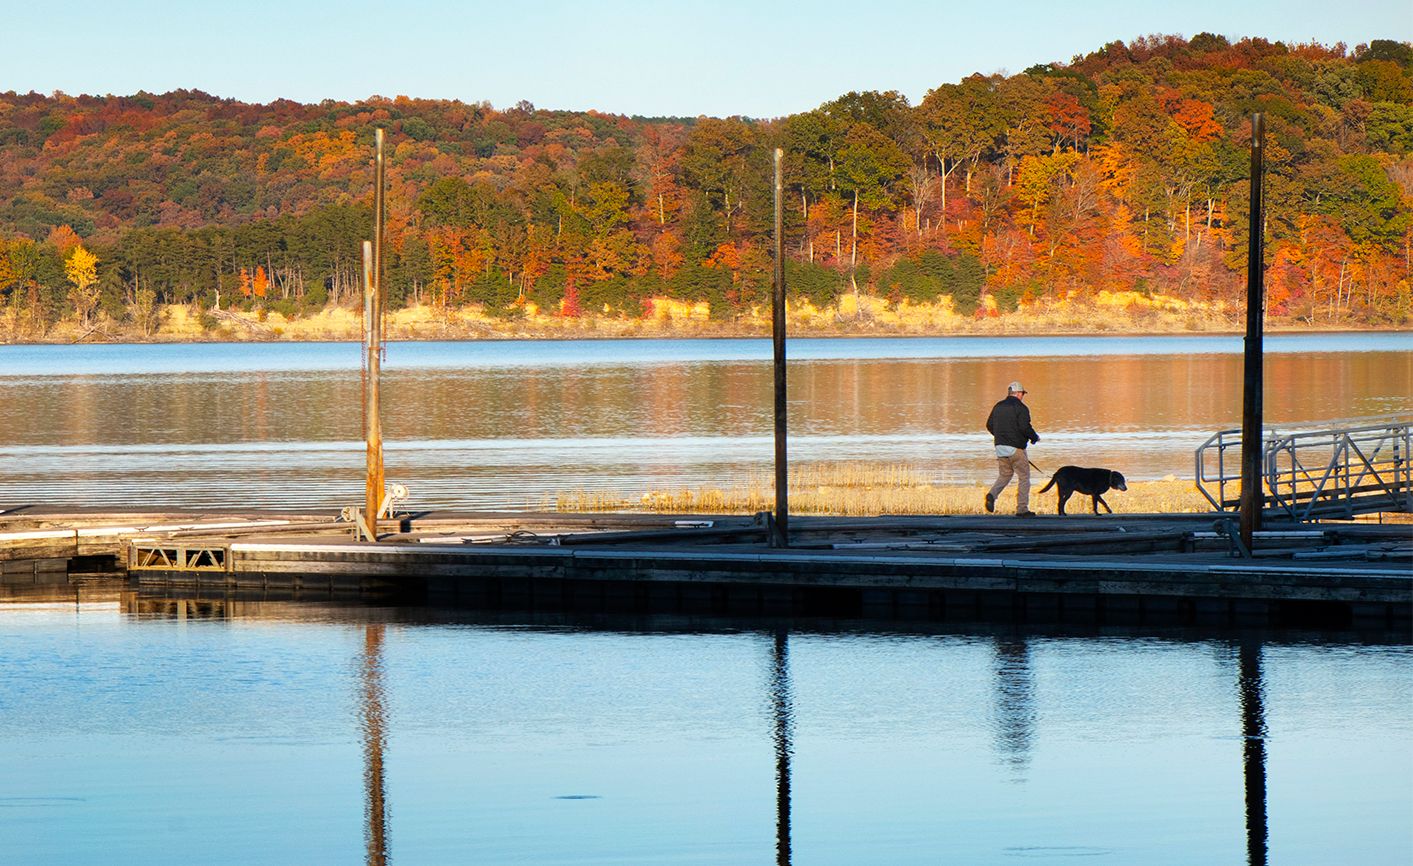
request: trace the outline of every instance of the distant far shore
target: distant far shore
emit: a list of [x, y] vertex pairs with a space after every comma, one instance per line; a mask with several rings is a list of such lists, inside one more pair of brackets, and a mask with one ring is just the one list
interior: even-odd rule
[[[787, 328], [791, 337], [1090, 336], [1228, 335], [1245, 333], [1243, 311], [1215, 303], [1147, 305], [1132, 298], [1119, 298], [1109, 303], [1036, 304], [1008, 313], [981, 317], [956, 314], [947, 304], [925, 305], [897, 304], [869, 296], [843, 298], [839, 305], [818, 310], [806, 302], [789, 306]], [[771, 336], [769, 310], [731, 319], [713, 319], [707, 305], [660, 300], [651, 316], [629, 317], [610, 313], [561, 316], [530, 309], [509, 315], [488, 313], [479, 307], [445, 308], [414, 306], [388, 312], [385, 340], [404, 341], [546, 339], [603, 339], [761, 338]], [[83, 329], [74, 321], [59, 322], [39, 338], [14, 327], [0, 327], [0, 333], [23, 338], [0, 340], [12, 344], [263, 342], [314, 342], [361, 341], [363, 328], [361, 311], [344, 307], [328, 307], [290, 318], [260, 309], [200, 309], [185, 305], [162, 306], [152, 326], [143, 330], [126, 321], [102, 320]], [[1401, 332], [1405, 328], [1345, 321], [1278, 318], [1266, 322], [1267, 333]]]

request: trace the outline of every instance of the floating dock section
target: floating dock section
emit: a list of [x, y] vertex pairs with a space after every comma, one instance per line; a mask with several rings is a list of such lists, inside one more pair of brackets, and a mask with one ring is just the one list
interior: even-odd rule
[[0, 517], [0, 561], [6, 581], [98, 574], [123, 577], [139, 589], [191, 589], [211, 593], [281, 590], [307, 593], [399, 592], [427, 603], [498, 609], [558, 609], [780, 616], [802, 614], [889, 619], [1065, 621], [1260, 626], [1328, 624], [1413, 632], [1413, 526], [1356, 522], [1268, 525], [1248, 550], [1230, 520], [1216, 515], [994, 516], [838, 518], [792, 517], [790, 548], [768, 546], [769, 520], [735, 516], [579, 515], [521, 513], [408, 515], [380, 526], [378, 543], [355, 541], [352, 527], [330, 515], [137, 514], [58, 514]]

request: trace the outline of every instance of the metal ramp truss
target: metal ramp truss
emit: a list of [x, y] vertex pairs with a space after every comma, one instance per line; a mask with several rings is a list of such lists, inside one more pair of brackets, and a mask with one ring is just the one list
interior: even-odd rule
[[134, 541], [129, 544], [128, 570], [222, 572], [228, 572], [230, 564], [229, 549], [226, 545], [194, 544], [147, 541]]
[[[1265, 509], [1304, 522], [1327, 518], [1352, 518], [1360, 514], [1383, 512], [1413, 512], [1413, 425], [1406, 419], [1340, 429], [1279, 434], [1267, 430], [1262, 446]], [[1217, 432], [1196, 450], [1196, 477], [1199, 490], [1218, 511], [1238, 511], [1240, 502], [1240, 429]]]

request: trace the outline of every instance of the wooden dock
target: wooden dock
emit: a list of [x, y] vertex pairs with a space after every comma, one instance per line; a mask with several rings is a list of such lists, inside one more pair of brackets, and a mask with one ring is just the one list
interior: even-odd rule
[[26, 509], [0, 514], [0, 579], [11, 584], [108, 575], [145, 589], [189, 588], [209, 592], [292, 590], [304, 593], [398, 592], [432, 603], [475, 608], [781, 616], [810, 614], [877, 619], [994, 620], [1273, 626], [1319, 624], [1413, 632], [1413, 526], [1354, 522], [1301, 524], [1269, 522], [1249, 552], [1234, 539], [1230, 517], [1217, 514], [1068, 516], [961, 516], [845, 518], [792, 517], [790, 548], [770, 548], [762, 517], [601, 514], [419, 512], [379, 524], [379, 543], [357, 541], [351, 525], [328, 513], [54, 512]]

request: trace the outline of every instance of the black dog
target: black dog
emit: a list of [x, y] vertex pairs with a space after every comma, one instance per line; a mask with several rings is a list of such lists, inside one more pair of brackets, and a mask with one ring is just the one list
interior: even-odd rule
[[1085, 468], [1067, 465], [1059, 468], [1046, 486], [1038, 492], [1044, 493], [1058, 484], [1058, 513], [1064, 516], [1066, 503], [1074, 492], [1092, 496], [1094, 514], [1098, 514], [1098, 507], [1101, 503], [1112, 514], [1112, 508], [1102, 498], [1101, 494], [1111, 489], [1123, 491], [1127, 489], [1124, 477], [1120, 472], [1099, 468]]

